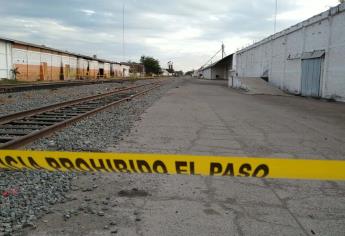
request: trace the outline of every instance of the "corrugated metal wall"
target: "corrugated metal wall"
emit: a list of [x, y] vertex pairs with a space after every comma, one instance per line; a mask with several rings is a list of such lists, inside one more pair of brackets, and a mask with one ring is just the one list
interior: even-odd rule
[[321, 70], [322, 62], [322, 58], [313, 58], [311, 59], [306, 59], [302, 60], [302, 68], [301, 89], [301, 94], [305, 96], [318, 97], [319, 97], [320, 87]]

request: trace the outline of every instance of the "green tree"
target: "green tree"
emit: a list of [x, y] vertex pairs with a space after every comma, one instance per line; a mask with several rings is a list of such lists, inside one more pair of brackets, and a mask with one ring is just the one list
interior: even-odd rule
[[161, 67], [158, 60], [153, 58], [154, 57], [142, 56], [141, 55], [140, 61], [145, 67], [145, 69], [146, 73], [151, 74], [160, 74], [161, 72]]

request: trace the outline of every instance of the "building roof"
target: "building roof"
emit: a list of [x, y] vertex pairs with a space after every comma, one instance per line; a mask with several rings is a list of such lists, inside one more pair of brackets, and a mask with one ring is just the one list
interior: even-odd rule
[[233, 56], [233, 54], [229, 54], [229, 55], [209, 65], [207, 67], [201, 68], [201, 70], [205, 70], [213, 67], [219, 64], [224, 62], [229, 59], [229, 58]]
[[79, 57], [90, 60], [95, 60], [106, 63], [119, 64], [123, 64], [114, 61], [103, 59], [98, 58], [94, 58], [94, 57], [76, 53], [65, 50], [56, 49], [54, 48], [43, 45], [33, 44], [35, 43], [30, 43], [22, 41], [12, 39], [3, 37], [0, 37], [0, 40], [27, 46], [43, 49], [44, 49], [56, 52], [67, 54], [74, 56]]
[[132, 62], [121, 62], [121, 64], [126, 65], [132, 66], [133, 65], [143, 66], [143, 64], [142, 63]]

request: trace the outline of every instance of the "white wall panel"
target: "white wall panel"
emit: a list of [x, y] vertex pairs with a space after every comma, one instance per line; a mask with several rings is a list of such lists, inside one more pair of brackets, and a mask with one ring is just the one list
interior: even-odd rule
[[11, 48], [11, 47], [10, 43], [4, 41], [0, 41], [0, 79], [5, 78], [9, 79], [11, 78], [11, 74], [10, 71], [12, 67]]
[[52, 64], [52, 54], [48, 53], [43, 53], [42, 51], [41, 56], [41, 62], [43, 62], [47, 63], [48, 66], [51, 66]]
[[27, 53], [28, 59], [28, 64], [31, 65], [40, 65], [41, 59], [41, 57], [40, 52], [32, 51], [29, 50]]
[[13, 55], [13, 63], [16, 64], [27, 64], [28, 60], [27, 55], [27, 50], [19, 49], [15, 48], [14, 47], [12, 51]]
[[61, 67], [61, 64], [62, 60], [61, 55], [53, 54], [52, 57], [52, 66], [57, 67]]
[[300, 93], [301, 75], [301, 55], [305, 52], [311, 52], [315, 50], [325, 50], [325, 62], [323, 66], [323, 72], [321, 76], [321, 96], [327, 98], [334, 98], [338, 100], [345, 100], [345, 10], [345, 3], [339, 6], [298, 24], [286, 30], [276, 34], [274, 40], [272, 36], [244, 49], [237, 52], [237, 72], [239, 77], [261, 77], [263, 72], [269, 68], [269, 81], [276, 86], [293, 93]]

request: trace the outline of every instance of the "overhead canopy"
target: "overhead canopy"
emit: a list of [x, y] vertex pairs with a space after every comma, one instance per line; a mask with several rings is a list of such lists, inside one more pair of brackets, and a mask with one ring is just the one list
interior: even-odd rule
[[323, 57], [325, 54], [325, 50], [316, 50], [312, 52], [305, 52], [303, 53], [301, 58], [302, 60], [305, 59], [310, 59]]
[[201, 69], [204, 70], [205, 70], [216, 66], [220, 64], [224, 63], [233, 56], [233, 54], [229, 54], [229, 55], [221, 59], [216, 62], [211, 64], [208, 66], [204, 68]]

